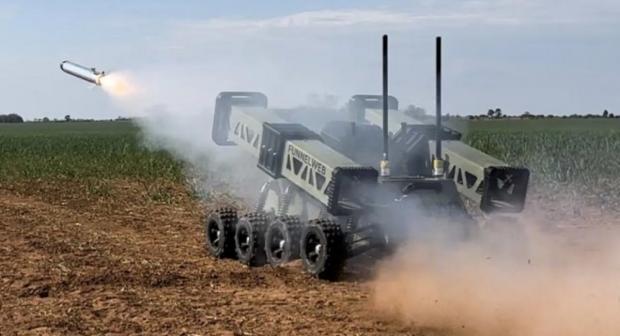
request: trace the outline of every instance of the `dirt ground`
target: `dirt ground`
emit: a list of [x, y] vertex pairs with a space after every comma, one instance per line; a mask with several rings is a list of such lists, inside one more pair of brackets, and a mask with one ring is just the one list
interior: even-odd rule
[[[162, 191], [139, 183], [123, 181], [109, 181], [104, 184], [55, 183], [37, 182], [26, 184], [0, 185], [0, 335], [137, 334], [206, 335], [439, 335], [445, 331], [422, 329], [393, 318], [372, 307], [372, 271], [363, 268], [349, 267], [342, 281], [333, 283], [316, 280], [302, 273], [299, 263], [276, 269], [269, 267], [249, 269], [234, 260], [214, 260], [204, 251], [201, 219], [204, 211], [230, 203], [230, 199], [209, 203], [206, 207], [190, 197], [181, 186], [169, 186]], [[547, 217], [556, 221], [563, 209], [554, 210], [542, 209]], [[561, 222], [565, 225], [580, 229], [575, 223]], [[154, 197], [153, 190], [157, 191], [165, 197]], [[615, 216], [610, 224], [619, 224]], [[581, 217], [592, 217], [588, 212]]]
[[208, 256], [203, 248], [200, 222], [203, 208], [182, 190], [168, 190], [176, 197], [170, 205], [151, 201], [142, 185], [125, 182], [113, 182], [109, 194], [118, 196], [98, 198], [87, 193], [84, 185], [35, 183], [27, 185], [0, 185], [0, 335], [132, 334], [211, 335], [273, 335], [284, 334], [315, 335], [326, 334], [359, 335], [386, 334], [415, 335], [420, 330], [380, 315], [369, 306], [370, 289], [367, 282], [354, 275], [346, 276], [344, 281], [333, 283], [316, 280], [302, 273], [300, 264], [278, 269], [268, 267], [250, 269], [232, 260], [215, 260]]

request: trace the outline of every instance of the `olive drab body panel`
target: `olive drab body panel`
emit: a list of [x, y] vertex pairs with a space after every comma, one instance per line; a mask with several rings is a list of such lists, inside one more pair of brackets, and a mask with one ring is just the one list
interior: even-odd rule
[[[237, 145], [257, 159], [257, 166], [273, 178], [285, 178], [324, 206], [327, 212], [335, 216], [348, 212], [339, 202], [340, 196], [345, 196], [340, 185], [344, 183], [350, 184], [351, 177], [355, 177], [355, 183], [376, 183], [374, 168], [362, 166], [331, 148], [322, 141], [320, 136], [298, 124], [287, 122], [265, 106], [266, 97], [260, 93], [250, 92], [222, 92], [217, 96], [213, 130], [213, 137], [216, 143], [227, 145]], [[265, 97], [265, 99], [251, 99], [247, 97]]]

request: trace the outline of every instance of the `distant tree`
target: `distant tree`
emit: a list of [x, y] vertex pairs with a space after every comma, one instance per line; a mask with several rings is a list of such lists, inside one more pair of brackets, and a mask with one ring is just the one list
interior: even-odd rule
[[20, 115], [16, 114], [8, 114], [10, 122], [19, 123], [23, 123], [24, 121], [22, 117]]
[[525, 111], [520, 117], [522, 119], [531, 119], [533, 117], [531, 113], [529, 111]]
[[68, 122], [72, 121], [71, 120], [71, 116], [69, 115], [65, 115], [64, 120]]
[[609, 114], [608, 110], [604, 110], [603, 114], [602, 115], [603, 118], [608, 118]]
[[545, 117], [551, 119], [555, 118], [555, 116], [551, 114], [550, 114]]
[[493, 117], [495, 114], [495, 110], [491, 109], [490, 108], [487, 112], [487, 117], [489, 118], [493, 118]]
[[42, 122], [50, 122], [50, 119], [48, 117], [44, 117], [42, 120]]
[[501, 118], [502, 116], [502, 110], [500, 108], [496, 108], [494, 112], [494, 117], [497, 118]]
[[615, 118], [615, 115], [612, 113], [610, 113], [609, 116], [609, 118]]
[[0, 123], [22, 123], [24, 122], [23, 118], [20, 115], [16, 114], [12, 113], [14, 114], [2, 115], [0, 115]]

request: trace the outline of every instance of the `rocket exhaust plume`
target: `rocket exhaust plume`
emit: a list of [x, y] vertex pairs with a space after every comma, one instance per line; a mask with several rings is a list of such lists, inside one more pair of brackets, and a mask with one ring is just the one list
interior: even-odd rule
[[64, 61], [59, 65], [62, 71], [71, 75], [99, 86], [101, 85], [101, 77], [105, 76], [105, 72], [100, 72], [93, 68], [88, 68], [84, 66], [68, 61]]
[[100, 86], [108, 93], [113, 96], [118, 97], [126, 97], [134, 94], [138, 92], [136, 84], [134, 85], [135, 81], [131, 80], [131, 76], [129, 74], [117, 72], [109, 73], [104, 76], [100, 77]]

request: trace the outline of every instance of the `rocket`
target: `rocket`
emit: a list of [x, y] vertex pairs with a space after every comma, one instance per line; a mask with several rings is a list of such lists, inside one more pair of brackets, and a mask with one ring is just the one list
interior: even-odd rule
[[63, 61], [60, 65], [61, 70], [64, 72], [96, 85], [101, 86], [101, 78], [106, 75], [104, 71], [98, 71], [94, 68], [90, 68], [68, 61]]

